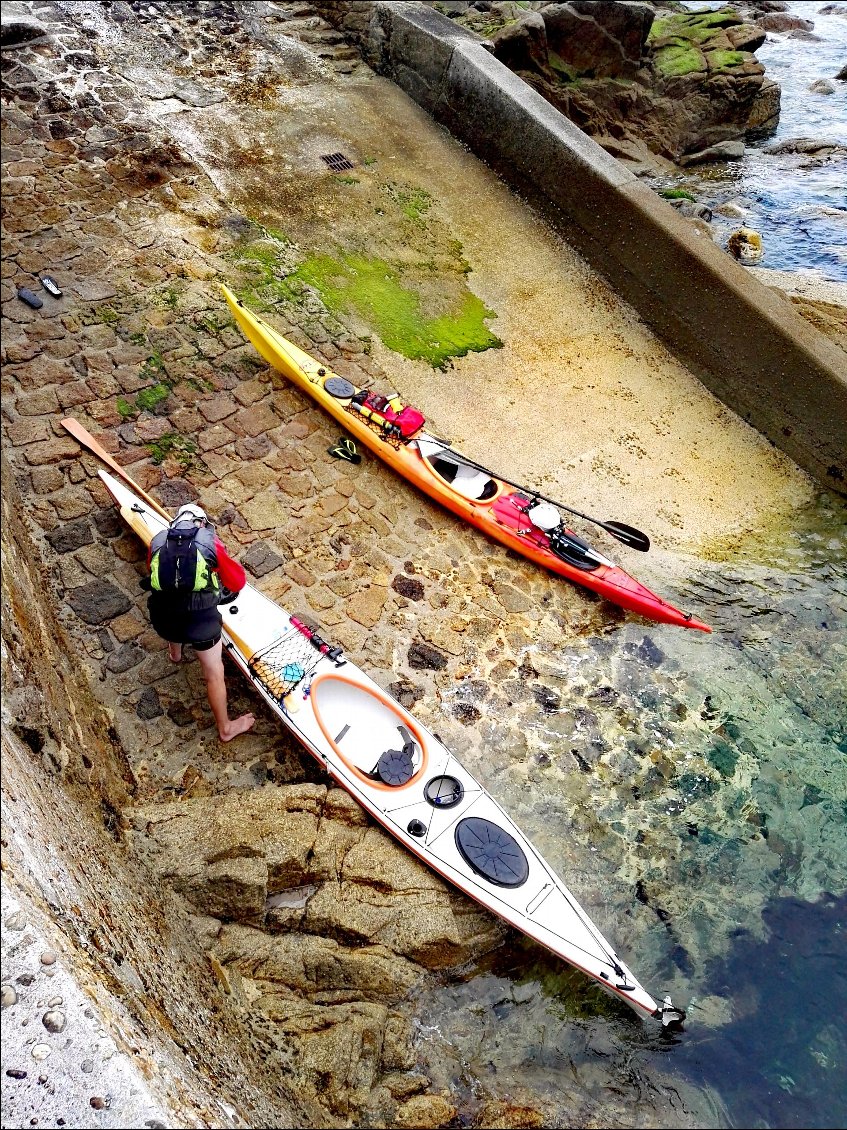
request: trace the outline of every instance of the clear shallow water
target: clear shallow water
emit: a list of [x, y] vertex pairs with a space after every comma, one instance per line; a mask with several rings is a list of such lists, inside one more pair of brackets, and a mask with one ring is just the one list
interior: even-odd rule
[[793, 529], [768, 531], [712, 550], [718, 563], [699, 573], [674, 597], [715, 625], [714, 636], [628, 622], [604, 637], [526, 653], [523, 671], [504, 683], [517, 715], [483, 728], [483, 749], [465, 758], [563, 875], [654, 996], [668, 991], [691, 1010], [686, 1032], [670, 1040], [558, 961], [515, 936], [485, 963], [422, 1002], [420, 1048], [434, 1079], [470, 1100], [490, 1080], [520, 1096], [523, 1088], [549, 1103], [551, 1125], [795, 1127], [833, 1127], [847, 1124], [847, 638], [847, 525], [843, 501], [825, 494], [796, 516]]
[[[764, 257], [759, 266], [783, 270], [806, 270], [832, 281], [847, 281], [847, 157], [820, 163], [806, 155], [764, 153], [765, 147], [790, 138], [828, 139], [847, 146], [847, 84], [833, 79], [847, 60], [847, 15], [820, 15], [825, 3], [796, 0], [788, 5], [791, 13], [813, 22], [817, 42], [771, 32], [756, 56], [765, 67], [767, 75], [782, 87], [780, 124], [774, 134], [750, 143], [742, 160], [692, 169], [678, 182], [690, 188], [698, 200], [715, 208], [728, 202], [743, 209], [744, 216], [730, 219], [715, 213], [712, 228], [720, 244], [740, 225], [751, 227], [763, 236]], [[837, 90], [829, 95], [808, 90], [817, 79], [829, 79]], [[691, 9], [722, 5], [689, 3]]]

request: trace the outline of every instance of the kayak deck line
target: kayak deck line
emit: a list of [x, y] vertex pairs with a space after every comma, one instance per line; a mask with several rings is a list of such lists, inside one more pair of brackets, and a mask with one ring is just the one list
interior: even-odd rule
[[[264, 360], [317, 402], [349, 432], [409, 482], [473, 526], [528, 559], [646, 619], [710, 633], [711, 627], [660, 597], [562, 524], [561, 531], [548, 532], [533, 525], [526, 513], [540, 496], [530, 488], [520, 488], [457, 452], [449, 444], [425, 432], [423, 416], [396, 397], [383, 397], [355, 386], [306, 353], [247, 308], [225, 285], [220, 288], [239, 327]], [[650, 545], [644, 534], [620, 523], [598, 523], [621, 540], [632, 534], [628, 544], [643, 549]]]
[[[685, 1014], [668, 1000], [658, 1004], [617, 954], [569, 890], [511, 819], [441, 740], [331, 643], [248, 584], [236, 597], [220, 606], [225, 650], [273, 712], [329, 775], [396, 839], [445, 880], [568, 963], [582, 971], [613, 996], [625, 1001], [638, 1015], [659, 1020], [664, 1027], [681, 1025]], [[168, 516], [152, 499], [150, 505], [108, 472], [100, 470], [100, 476], [126, 522], [146, 545], [168, 524]]]

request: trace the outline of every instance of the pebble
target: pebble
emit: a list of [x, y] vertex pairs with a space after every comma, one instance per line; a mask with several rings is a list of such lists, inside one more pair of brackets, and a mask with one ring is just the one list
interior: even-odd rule
[[93, 1109], [100, 1110], [108, 1108], [110, 1104], [109, 1099], [98, 1096], [92, 1096], [90, 1099], [90, 1105]]
[[52, 966], [57, 960], [56, 953], [51, 950], [46, 950], [41, 956], [40, 961], [43, 966]]
[[89, 1060], [83, 1060], [80, 1066], [82, 1072], [87, 1073], [91, 1073], [94, 1069], [94, 1065], [93, 1061]]
[[15, 1004], [18, 998], [15, 990], [13, 986], [6, 984], [2, 984], [2, 995], [0, 999], [0, 1005], [3, 1008], [9, 1007]]
[[24, 929], [26, 925], [26, 920], [24, 914], [21, 912], [17, 912], [8, 916], [5, 921], [5, 925], [11, 930], [20, 931]]
[[55, 1009], [45, 1012], [42, 1018], [42, 1023], [47, 1030], [54, 1033], [59, 1033], [65, 1028], [66, 1020], [65, 1014], [58, 1010]]
[[59, 995], [48, 1000], [47, 1004], [49, 1008], [54, 1008], [63, 1005], [63, 998]]
[[32, 1049], [31, 1052], [32, 1057], [37, 1061], [41, 1061], [47, 1058], [51, 1053], [51, 1047], [47, 1044], [42, 1043], [40, 1044], [35, 1044]]

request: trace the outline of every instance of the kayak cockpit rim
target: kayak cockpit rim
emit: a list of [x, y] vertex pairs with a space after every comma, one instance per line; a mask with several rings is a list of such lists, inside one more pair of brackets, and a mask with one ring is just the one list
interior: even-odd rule
[[[395, 791], [400, 787], [405, 788], [420, 781], [426, 772], [429, 760], [428, 746], [416, 720], [397, 703], [375, 686], [367, 686], [355, 678], [327, 671], [312, 680], [309, 692], [313, 714], [324, 738], [344, 764], [358, 779], [373, 789]], [[386, 750], [372, 745], [354, 755], [349, 749], [342, 748], [342, 741], [349, 736], [354, 737], [349, 719], [332, 720], [326, 704], [322, 704], [322, 691], [328, 690], [330, 684], [341, 685], [354, 690], [377, 706], [376, 716], [393, 716], [395, 730], [404, 727], [417, 747], [413, 760], [413, 772], [401, 786], [386, 783], [376, 771], [376, 767]]]
[[440, 483], [477, 506], [489, 506], [500, 496], [505, 488], [505, 484], [488, 472], [471, 465], [451, 449], [425, 436], [418, 436], [411, 441], [417, 448], [425, 468], [438, 479]]

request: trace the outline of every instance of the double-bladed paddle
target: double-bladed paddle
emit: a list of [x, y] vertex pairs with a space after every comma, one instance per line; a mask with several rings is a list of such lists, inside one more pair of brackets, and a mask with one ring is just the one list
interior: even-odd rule
[[453, 449], [445, 442], [427, 434], [426, 440], [442, 446], [442, 450], [458, 463], [486, 473], [536, 498], [550, 503], [560, 509], [575, 515], [606, 530], [613, 537], [632, 548], [644, 552], [650, 550], [650, 538], [639, 530], [624, 523], [613, 521], [601, 521], [540, 493], [532, 488], [525, 486], [507, 478], [501, 474], [473, 461]]
[[170, 515], [156, 500], [142, 490], [114, 458], [102, 447], [79, 421], [70, 417], [60, 421], [66, 430], [85, 447], [110, 467], [115, 473], [132, 487], [149, 506], [170, 523]]

